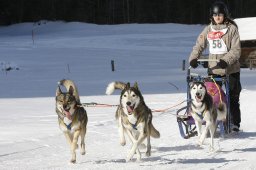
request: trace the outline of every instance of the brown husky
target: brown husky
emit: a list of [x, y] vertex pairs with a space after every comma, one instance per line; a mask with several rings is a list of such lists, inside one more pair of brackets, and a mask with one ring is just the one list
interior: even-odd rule
[[137, 161], [141, 161], [141, 154], [139, 148], [143, 141], [147, 138], [147, 147], [146, 156], [151, 156], [151, 151], [150, 136], [155, 138], [159, 138], [160, 134], [154, 127], [152, 123], [152, 113], [145, 103], [142, 95], [136, 82], [133, 87], [130, 87], [130, 83], [125, 84], [121, 82], [113, 82], [108, 85], [106, 90], [106, 94], [111, 95], [116, 88], [122, 90], [120, 98], [120, 104], [116, 112], [116, 118], [118, 122], [119, 133], [120, 137], [120, 144], [125, 145], [126, 143], [124, 134], [126, 133], [132, 142], [133, 143], [132, 148], [127, 156], [126, 161], [130, 161], [136, 152], [137, 157]]
[[[81, 137], [81, 154], [84, 155], [85, 153], [85, 146], [84, 139], [85, 137], [87, 124], [88, 120], [86, 111], [83, 107], [79, 107], [79, 105], [81, 105], [77, 88], [73, 82], [74, 81], [64, 79], [60, 81], [56, 91], [56, 112], [58, 116], [59, 127], [63, 132], [71, 149], [72, 157], [70, 161], [73, 163], [77, 162], [76, 161], [76, 154], [75, 150], [76, 150], [78, 146], [77, 144], [79, 136]], [[64, 86], [66, 88], [67, 92], [62, 92], [60, 86]]]

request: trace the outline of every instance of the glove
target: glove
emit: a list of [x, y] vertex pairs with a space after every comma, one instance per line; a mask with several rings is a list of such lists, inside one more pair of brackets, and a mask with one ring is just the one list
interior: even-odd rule
[[208, 68], [208, 62], [204, 61], [205, 62], [201, 62], [201, 64], [204, 68]]
[[220, 60], [217, 64], [220, 68], [224, 69], [227, 68], [228, 65], [224, 60], [220, 59]]
[[197, 59], [192, 59], [190, 62], [190, 66], [194, 68], [197, 68], [198, 66], [198, 64]]

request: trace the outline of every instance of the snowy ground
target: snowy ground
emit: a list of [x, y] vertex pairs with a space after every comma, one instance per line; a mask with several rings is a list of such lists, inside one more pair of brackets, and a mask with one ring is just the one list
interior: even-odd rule
[[[116, 80], [130, 82], [138, 81], [146, 102], [151, 109], [162, 109], [173, 106], [186, 98], [186, 87], [185, 78], [186, 72], [181, 69], [182, 60], [187, 59], [197, 36], [204, 27], [199, 25], [159, 24], [152, 25], [148, 24], [140, 24], [104, 26], [76, 23], [46, 22], [48, 23], [34, 26], [30, 23], [20, 24], [7, 27], [0, 27], [0, 61], [1, 65], [0, 80], [0, 103], [1, 111], [0, 128], [0, 169], [112, 169], [247, 169], [256, 169], [256, 136], [254, 99], [256, 95], [256, 87], [255, 70], [242, 69], [241, 74], [243, 89], [241, 95], [242, 122], [241, 127], [243, 131], [238, 134], [227, 135], [225, 139], [215, 138], [216, 152], [211, 153], [208, 149], [209, 139], [206, 140], [206, 144], [201, 148], [196, 145], [196, 137], [186, 140], [181, 138], [179, 132], [175, 115], [176, 107], [165, 113], [154, 112], [153, 124], [161, 133], [161, 139], [152, 139], [152, 156], [148, 158], [143, 155], [142, 162], [133, 162], [125, 163], [125, 158], [130, 146], [129, 142], [124, 148], [119, 143], [117, 127], [114, 117], [115, 107], [90, 107], [86, 108], [89, 120], [86, 138], [86, 156], [80, 156], [78, 151], [77, 164], [69, 164], [70, 152], [64, 136], [58, 128], [54, 97], [57, 81], [63, 78], [70, 78], [76, 82], [80, 93], [82, 102], [93, 102], [113, 104], [118, 104], [119, 99], [118, 92], [111, 96], [105, 96], [105, 89], [108, 83]], [[115, 61], [116, 71], [112, 73], [110, 63], [111, 59]], [[9, 71], [3, 71], [9, 66], [16, 69]], [[34, 30], [34, 45], [31, 36], [32, 30]], [[198, 71], [204, 71], [200, 67]]]

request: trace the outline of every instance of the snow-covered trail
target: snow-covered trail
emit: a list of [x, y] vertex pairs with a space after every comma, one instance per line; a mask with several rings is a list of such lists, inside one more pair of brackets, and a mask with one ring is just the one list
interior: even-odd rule
[[[206, 144], [201, 148], [196, 145], [196, 137], [186, 140], [181, 138], [179, 132], [175, 115], [175, 110], [172, 110], [168, 113], [162, 113], [154, 112], [153, 122], [156, 128], [161, 132], [161, 139], [152, 139], [152, 157], [146, 158], [143, 151], [142, 162], [133, 162], [125, 163], [125, 157], [130, 147], [130, 143], [123, 147], [119, 143], [117, 126], [114, 117], [116, 107], [87, 107], [89, 121], [88, 126], [88, 131], [86, 137], [86, 155], [81, 156], [77, 150], [77, 164], [69, 164], [70, 152], [64, 136], [58, 128], [57, 117], [55, 113], [54, 98], [0, 99], [2, 112], [7, 113], [6, 116], [1, 118], [0, 123], [6, 125], [1, 127], [0, 150], [0, 169], [101, 169], [132, 169], [136, 168], [143, 169], [240, 169], [255, 169], [256, 165], [255, 159], [256, 145], [255, 141], [256, 137], [253, 103], [252, 99], [256, 94], [254, 91], [248, 91], [244, 90], [241, 94], [241, 110], [248, 110], [242, 113], [242, 125], [243, 133], [229, 135], [224, 139], [215, 139], [215, 146], [218, 151], [211, 153], [208, 147], [209, 139], [206, 139]], [[145, 101], [151, 109], [162, 109], [176, 104], [185, 99], [185, 94], [174, 94], [144, 95]], [[111, 96], [90, 96], [81, 98], [81, 102], [93, 102], [113, 104], [118, 104], [119, 98], [118, 94]]]

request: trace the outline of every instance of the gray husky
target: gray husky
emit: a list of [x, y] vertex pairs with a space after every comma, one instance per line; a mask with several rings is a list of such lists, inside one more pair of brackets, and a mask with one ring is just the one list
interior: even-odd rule
[[123, 147], [126, 143], [125, 134], [127, 134], [133, 144], [131, 149], [126, 158], [126, 162], [130, 161], [136, 152], [137, 157], [137, 161], [141, 161], [141, 154], [139, 148], [143, 141], [147, 138], [147, 147], [146, 156], [151, 156], [151, 151], [150, 136], [155, 138], [159, 138], [160, 134], [154, 127], [152, 123], [152, 113], [145, 103], [142, 95], [136, 82], [132, 88], [128, 82], [127, 84], [120, 82], [113, 82], [108, 85], [106, 90], [106, 94], [110, 95], [117, 89], [121, 90], [120, 100], [120, 104], [116, 112], [116, 118], [118, 122], [118, 126], [120, 138], [120, 143]]
[[[211, 141], [210, 146], [210, 150], [212, 151], [214, 150], [213, 139], [217, 124], [217, 120], [225, 121], [227, 113], [227, 111], [225, 103], [220, 103], [216, 108], [214, 105], [212, 97], [208, 94], [206, 86], [201, 82], [194, 82], [190, 83], [190, 92], [192, 101], [191, 104], [191, 114], [195, 121], [195, 123], [197, 130], [199, 138], [198, 145], [202, 145], [207, 135], [208, 129], [210, 132]], [[206, 124], [203, 132], [202, 129], [202, 123], [205, 122]]]
[[[78, 146], [77, 144], [79, 136], [81, 137], [81, 154], [84, 155], [85, 153], [85, 146], [84, 139], [85, 137], [87, 124], [88, 120], [86, 110], [82, 107], [80, 107], [81, 104], [77, 88], [74, 83], [73, 81], [64, 79], [60, 81], [56, 91], [56, 112], [58, 116], [59, 127], [63, 132], [71, 149], [71, 151], [72, 157], [70, 161], [73, 163], [77, 162], [76, 161], [76, 154], [75, 150], [76, 150]], [[64, 86], [66, 88], [67, 92], [62, 92], [60, 86]]]

